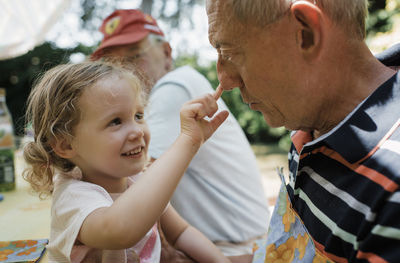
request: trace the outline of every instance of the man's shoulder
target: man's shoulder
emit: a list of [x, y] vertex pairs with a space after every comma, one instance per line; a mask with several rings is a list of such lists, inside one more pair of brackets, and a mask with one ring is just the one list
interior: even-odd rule
[[207, 79], [200, 73], [190, 66], [186, 65], [186, 66], [179, 67], [169, 72], [165, 75], [156, 83], [155, 88], [168, 84], [174, 85], [179, 85], [184, 87], [203, 86], [211, 87], [211, 86]]
[[[171, 89], [167, 87], [176, 87], [175, 92], [183, 92], [189, 94], [189, 98], [195, 98], [204, 94], [213, 92], [211, 85], [205, 77], [190, 66], [183, 66], [173, 70], [169, 72], [160, 79], [151, 90], [151, 97], [156, 93], [161, 94], [159, 90], [164, 90], [164, 93], [170, 94]], [[169, 89], [163, 89], [167, 88]]]
[[400, 66], [400, 43], [394, 45], [382, 52], [377, 54], [376, 57], [379, 60], [384, 64], [387, 66]]
[[199, 75], [197, 76], [202, 76], [198, 71], [191, 66], [189, 65], [185, 65], [176, 68], [166, 74], [166, 76], [171, 75], [179, 75], [184, 74], [184, 75], [188, 74]]

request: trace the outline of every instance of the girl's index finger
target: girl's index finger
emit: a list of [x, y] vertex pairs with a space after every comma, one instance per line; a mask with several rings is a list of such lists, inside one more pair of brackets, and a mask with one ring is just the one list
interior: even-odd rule
[[218, 87], [217, 87], [215, 92], [213, 96], [215, 100], [218, 100], [221, 96], [223, 92], [223, 90], [221, 86], [222, 85], [218, 85]]

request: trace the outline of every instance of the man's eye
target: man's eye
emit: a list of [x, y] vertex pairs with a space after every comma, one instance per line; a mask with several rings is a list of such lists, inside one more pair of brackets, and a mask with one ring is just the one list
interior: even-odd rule
[[109, 126], [113, 126], [120, 125], [122, 122], [120, 118], [116, 118], [112, 120], [109, 124]]
[[127, 58], [129, 62], [130, 61], [133, 62], [140, 59], [142, 57], [142, 53], [140, 53], [132, 55]]
[[135, 119], [138, 120], [142, 120], [144, 117], [144, 113], [136, 113], [135, 115]]
[[221, 54], [222, 59], [229, 61], [233, 60], [232, 59], [232, 57], [226, 54]]
[[219, 50], [218, 54], [220, 58], [221, 59], [227, 61], [232, 61], [232, 57], [230, 53], [229, 55], [229, 53], [225, 51], [225, 53], [223, 50]]
[[141, 57], [142, 55], [143, 54], [140, 53], [136, 54], [130, 57], [133, 59], [137, 59]]

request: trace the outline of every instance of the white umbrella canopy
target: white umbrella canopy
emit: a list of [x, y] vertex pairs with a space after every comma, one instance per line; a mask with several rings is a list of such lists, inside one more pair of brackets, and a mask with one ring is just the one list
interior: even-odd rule
[[0, 0], [0, 60], [7, 59], [22, 55], [44, 42], [46, 34], [61, 16], [68, 9], [71, 0]]

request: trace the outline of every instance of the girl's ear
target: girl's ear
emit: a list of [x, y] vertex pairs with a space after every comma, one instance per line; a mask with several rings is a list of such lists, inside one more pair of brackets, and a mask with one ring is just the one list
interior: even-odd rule
[[69, 140], [65, 138], [60, 138], [56, 140], [50, 144], [54, 152], [60, 157], [65, 159], [69, 159], [73, 158], [76, 154]]

